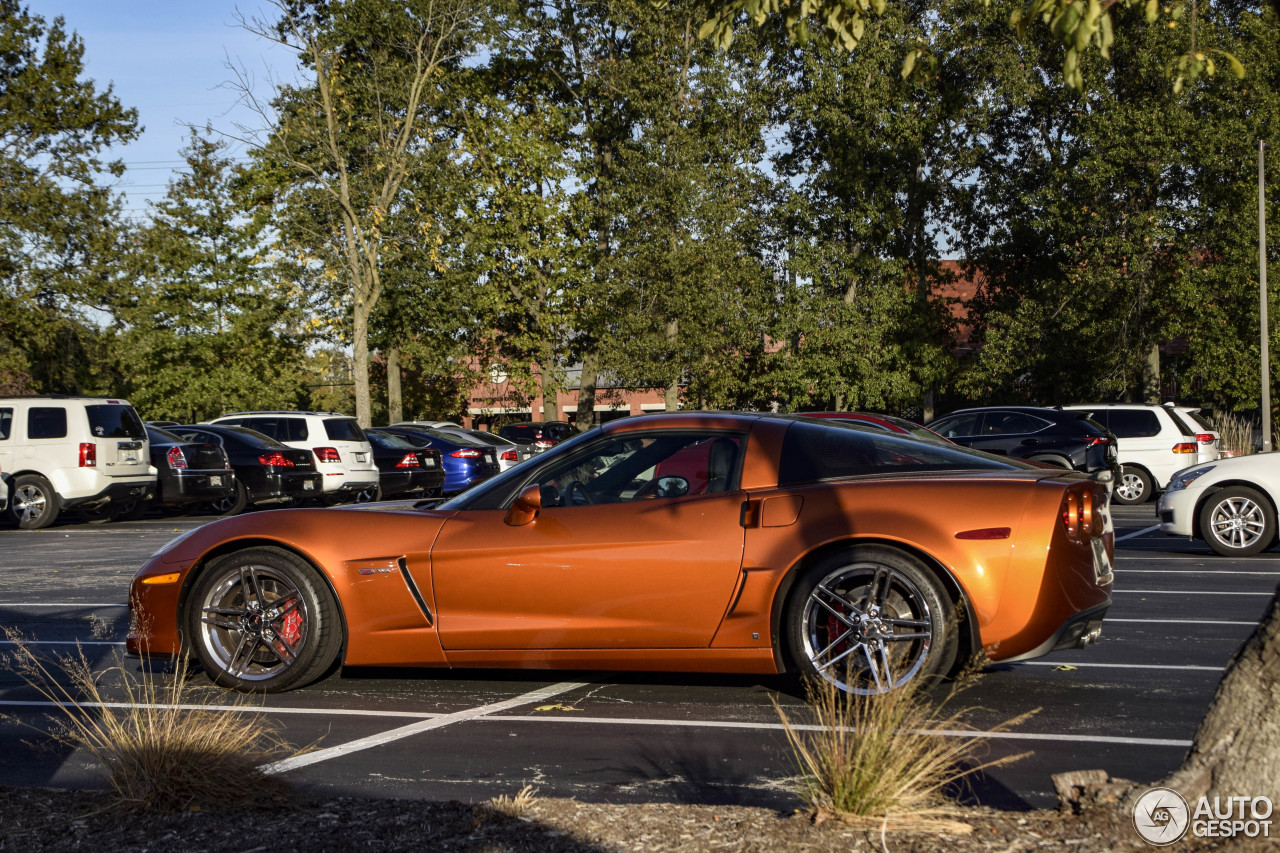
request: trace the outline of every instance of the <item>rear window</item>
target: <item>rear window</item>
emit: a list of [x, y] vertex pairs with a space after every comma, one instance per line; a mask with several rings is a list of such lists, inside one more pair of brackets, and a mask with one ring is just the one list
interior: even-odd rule
[[1200, 413], [1182, 410], [1178, 410], [1178, 414], [1182, 415], [1189, 419], [1202, 430], [1212, 432], [1216, 432], [1216, 428], [1204, 417]]
[[323, 421], [328, 440], [337, 441], [365, 442], [369, 440], [356, 420], [349, 418], [330, 418]]
[[1187, 413], [1170, 408], [1166, 408], [1170, 416], [1181, 432], [1185, 436], [1194, 436], [1198, 430], [1194, 427], [1189, 425], [1186, 419]]
[[121, 438], [142, 439], [146, 437], [145, 426], [133, 408], [126, 405], [99, 404], [86, 406], [91, 432], [97, 438]]
[[66, 409], [62, 407], [33, 407], [28, 410], [27, 436], [30, 439], [47, 439], [62, 438], [67, 436], [67, 416]]
[[866, 431], [834, 424], [815, 424], [796, 422], [788, 430], [784, 440], [779, 471], [779, 484], [783, 486], [816, 481], [862, 475], [936, 471], [982, 470], [1020, 470], [1030, 467], [1010, 460], [999, 459], [961, 447], [925, 442], [898, 435]]
[[537, 438], [540, 433], [540, 429], [529, 425], [513, 425], [513, 426], [502, 427], [499, 434], [521, 442], [531, 442]]
[[402, 450], [414, 449], [415, 445], [411, 444], [408, 440], [398, 436], [389, 434], [373, 432], [363, 433], [369, 442], [374, 446], [386, 449], [393, 449]]
[[1158, 417], [1154, 411], [1146, 410], [1112, 409], [1103, 413], [1106, 425], [1119, 438], [1153, 437], [1160, 433], [1160, 425]]

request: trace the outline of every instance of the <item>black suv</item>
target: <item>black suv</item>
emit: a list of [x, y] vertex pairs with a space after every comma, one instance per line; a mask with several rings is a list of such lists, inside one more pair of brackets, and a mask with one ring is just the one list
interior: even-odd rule
[[567, 422], [559, 421], [551, 421], [541, 422], [527, 421], [508, 424], [498, 429], [498, 435], [518, 443], [535, 445], [535, 452], [541, 452], [579, 433], [577, 429]]
[[992, 453], [1089, 472], [1107, 469], [1118, 472], [1116, 440], [1113, 435], [1083, 412], [1024, 406], [966, 408], [938, 418], [927, 424], [930, 429], [959, 444]]

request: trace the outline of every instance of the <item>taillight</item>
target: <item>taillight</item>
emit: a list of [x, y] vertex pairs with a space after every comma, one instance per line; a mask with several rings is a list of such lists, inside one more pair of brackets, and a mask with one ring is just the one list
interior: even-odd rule
[[1214, 442], [1215, 438], [1213, 434], [1196, 434], [1196, 441], [1203, 444], [1211, 444]]
[[1068, 537], [1075, 538], [1082, 536], [1086, 536], [1092, 532], [1094, 525], [1094, 513], [1093, 496], [1091, 492], [1086, 490], [1082, 492], [1070, 491], [1065, 496], [1062, 509], [1062, 520]]
[[415, 453], [407, 453], [401, 461], [397, 463], [396, 468], [421, 467], [417, 456]]
[[333, 447], [320, 447], [314, 449], [314, 453], [318, 461], [324, 463], [337, 463], [341, 461], [339, 453], [337, 449]]
[[501, 459], [505, 461], [511, 461], [513, 462], [518, 461], [518, 456], [516, 450], [511, 450], [501, 453]]
[[1086, 447], [1091, 447], [1095, 446], [1099, 444], [1105, 444], [1109, 440], [1105, 437], [1096, 437], [1088, 440]]
[[259, 456], [259, 462], [265, 466], [282, 467], [294, 467], [294, 462], [286, 457], [279, 451], [274, 451], [263, 454]]
[[466, 448], [455, 451], [450, 454], [451, 457], [459, 458], [472, 459], [481, 457], [482, 453], [475, 449]]
[[79, 467], [96, 467], [96, 444], [92, 442], [85, 442], [79, 444]]
[[1196, 443], [1192, 442], [1184, 442], [1173, 445], [1172, 452], [1176, 454], [1193, 454], [1198, 452], [1198, 447]]
[[169, 449], [166, 455], [170, 468], [175, 470], [186, 469], [188, 466], [184, 453], [180, 447], [174, 446]]

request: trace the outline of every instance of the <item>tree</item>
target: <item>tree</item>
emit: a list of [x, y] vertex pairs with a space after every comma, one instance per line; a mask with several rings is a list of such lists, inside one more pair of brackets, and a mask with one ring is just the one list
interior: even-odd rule
[[114, 378], [103, 372], [105, 339], [87, 309], [105, 307], [110, 300], [113, 251], [118, 238], [119, 200], [97, 180], [122, 175], [123, 163], [102, 159], [109, 146], [137, 137], [137, 111], [123, 107], [110, 86], [100, 92], [92, 80], [83, 79], [85, 45], [77, 35], [67, 33], [61, 16], [48, 25], [12, 0], [0, 0], [0, 385], [12, 390], [77, 392], [110, 390]]
[[249, 21], [248, 26], [260, 35], [295, 50], [310, 77], [297, 85], [282, 86], [270, 107], [253, 100], [271, 127], [254, 154], [275, 172], [286, 222], [281, 223], [287, 239], [323, 261], [350, 311], [357, 420], [366, 426], [371, 424], [369, 344], [370, 320], [382, 294], [388, 220], [409, 215], [414, 208], [402, 189], [421, 149], [442, 143], [430, 119], [442, 78], [474, 48], [474, 38], [485, 17], [485, 7], [470, 0], [414, 0], [410, 2], [335, 0], [276, 0], [277, 22]]
[[301, 402], [302, 318], [292, 282], [273, 261], [267, 207], [252, 207], [246, 197], [243, 174], [225, 154], [226, 144], [192, 130], [184, 156], [188, 171], [171, 181], [164, 201], [153, 204], [149, 223], [141, 229], [136, 250], [137, 277], [120, 312], [127, 325], [121, 340], [129, 359], [132, 402], [150, 417], [196, 420], [238, 410], [292, 407]]

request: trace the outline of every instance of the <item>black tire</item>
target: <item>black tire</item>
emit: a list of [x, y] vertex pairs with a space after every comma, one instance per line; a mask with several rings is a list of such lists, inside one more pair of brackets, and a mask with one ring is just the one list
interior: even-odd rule
[[22, 474], [13, 479], [9, 498], [11, 519], [20, 529], [29, 530], [43, 529], [53, 524], [59, 514], [60, 509], [58, 497], [48, 480], [41, 476], [33, 474]]
[[1201, 535], [1213, 551], [1224, 556], [1247, 556], [1262, 552], [1275, 544], [1277, 532], [1276, 514], [1269, 500], [1257, 490], [1241, 486], [1233, 486], [1214, 493], [1202, 504], [1199, 514], [1199, 527]]
[[112, 513], [113, 520], [118, 520], [127, 521], [138, 520], [144, 517], [150, 508], [150, 501], [143, 499], [136, 500], [116, 505]]
[[806, 572], [797, 583], [786, 606], [784, 629], [791, 654], [803, 675], [825, 679], [846, 692], [865, 695], [884, 693], [917, 678], [927, 683], [947, 674], [955, 662], [959, 643], [954, 603], [937, 577], [917, 559], [892, 547], [864, 545], [830, 556]]
[[294, 554], [274, 548], [260, 546], [218, 557], [198, 578], [189, 595], [184, 618], [187, 638], [210, 678], [219, 685], [244, 692], [273, 693], [307, 685], [325, 675], [335, 663], [344, 638], [336, 602], [325, 580], [314, 567]]
[[1140, 504], [1146, 502], [1152, 497], [1154, 490], [1152, 478], [1145, 470], [1132, 466], [1122, 466], [1121, 474], [1113, 492], [1113, 498], [1117, 504], [1130, 505]]
[[375, 484], [355, 494], [355, 503], [366, 503], [382, 501], [382, 490], [380, 484]]
[[248, 502], [247, 492], [243, 484], [237, 480], [234, 495], [212, 502], [208, 506], [211, 512], [223, 517], [232, 516], [238, 514], [244, 510]]

